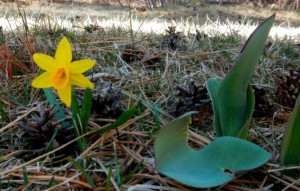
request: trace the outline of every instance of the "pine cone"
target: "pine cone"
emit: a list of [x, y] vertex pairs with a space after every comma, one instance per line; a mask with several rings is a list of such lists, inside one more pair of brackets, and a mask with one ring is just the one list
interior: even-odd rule
[[169, 26], [167, 30], [166, 31], [167, 35], [166, 36], [163, 40], [161, 44], [161, 48], [164, 50], [175, 50], [179, 47], [179, 43], [182, 39], [182, 38], [179, 33], [174, 32], [176, 31], [176, 27], [174, 26]]
[[253, 90], [254, 90], [255, 100], [255, 108], [253, 113], [253, 117], [256, 118], [272, 118], [275, 112], [276, 112], [276, 108], [273, 104], [271, 100], [268, 96], [270, 95], [270, 90], [264, 87], [252, 86]]
[[149, 65], [149, 66], [153, 66], [154, 65], [155, 67], [155, 64], [160, 63], [162, 58], [161, 57], [161, 52], [158, 48], [154, 46], [154, 47], [147, 49], [146, 53], [143, 59], [142, 58], [142, 62]]
[[196, 30], [196, 38], [199, 42], [208, 37], [205, 33], [200, 31], [197, 29]]
[[174, 35], [176, 32], [176, 26], [170, 26], [164, 31], [169, 35]]
[[119, 100], [120, 96], [121, 88], [114, 88], [112, 87], [112, 83], [110, 81], [106, 82], [100, 80], [95, 84], [95, 88], [93, 91], [93, 111], [98, 115], [102, 117], [109, 118], [114, 118], [119, 116], [122, 112], [119, 105]]
[[203, 128], [207, 128], [208, 129], [212, 127], [213, 115], [212, 107], [211, 104], [209, 96], [207, 90], [204, 86], [200, 85], [196, 85], [194, 81], [190, 81], [187, 85], [181, 85], [177, 86], [176, 91], [177, 89], [177, 93], [174, 98], [170, 102], [172, 103], [169, 103], [169, 108], [171, 108], [170, 112], [174, 114], [176, 117], [181, 115], [189, 111], [198, 111], [198, 113], [194, 115], [192, 115], [192, 126], [197, 127]]
[[296, 100], [299, 94], [300, 82], [300, 69], [296, 70], [290, 70], [289, 73], [286, 74], [282, 76], [278, 76], [278, 77], [276, 82], [277, 88], [276, 92], [277, 100], [281, 105], [292, 108], [294, 107]]
[[[72, 124], [71, 121], [62, 120], [58, 121], [54, 118], [55, 112], [52, 107], [51, 109], [42, 108], [38, 111], [32, 113], [21, 121], [19, 125], [24, 132], [21, 137], [19, 147], [24, 150], [28, 150], [31, 152], [22, 153], [17, 156], [18, 158], [22, 158], [25, 160], [29, 160], [33, 158], [43, 154], [49, 151], [57, 148], [67, 143], [75, 138], [75, 131], [72, 125], [63, 126], [63, 122]], [[57, 157], [54, 161], [71, 154], [74, 150], [76, 142], [62, 149], [55, 153]], [[52, 142], [51, 140], [54, 135], [56, 129], [57, 129], [57, 133]], [[49, 147], [50, 141], [51, 145]]]
[[143, 51], [139, 50], [134, 47], [131, 46], [133, 45], [126, 45], [124, 50], [123, 51], [121, 55], [121, 57], [126, 63], [131, 64], [137, 61], [141, 61], [143, 58], [145, 54]]

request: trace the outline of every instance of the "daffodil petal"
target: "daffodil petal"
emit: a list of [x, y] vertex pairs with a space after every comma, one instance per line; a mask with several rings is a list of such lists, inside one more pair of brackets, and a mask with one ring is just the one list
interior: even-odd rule
[[45, 72], [43, 73], [32, 81], [32, 86], [36, 88], [48, 88], [52, 87], [51, 80], [50, 81], [51, 75], [51, 73], [49, 72]]
[[71, 63], [72, 59], [72, 53], [71, 46], [67, 38], [65, 37], [63, 37], [61, 41], [59, 43], [57, 47], [55, 55], [55, 59], [60, 68], [68, 65]]
[[56, 66], [54, 58], [45, 54], [37, 53], [33, 55], [33, 59], [36, 64], [42, 69], [46, 71], [51, 71], [57, 68], [57, 64]]
[[66, 87], [58, 89], [57, 90], [59, 98], [61, 99], [64, 104], [65, 102], [65, 104], [68, 108], [71, 104], [71, 86], [70, 84], [66, 86]]
[[72, 74], [74, 75], [70, 75], [70, 79], [73, 86], [74, 85], [84, 88], [88, 88], [87, 87], [91, 89], [95, 88], [94, 87], [94, 84], [84, 76], [81, 74]]
[[70, 68], [70, 73], [73, 74], [80, 74], [88, 70], [94, 66], [95, 65], [95, 61], [87, 59], [82, 60], [76, 61], [75, 61], [71, 63]]

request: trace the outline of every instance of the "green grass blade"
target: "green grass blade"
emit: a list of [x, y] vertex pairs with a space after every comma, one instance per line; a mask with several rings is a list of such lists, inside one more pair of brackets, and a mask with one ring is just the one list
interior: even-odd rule
[[155, 127], [157, 128], [153, 129], [153, 131], [157, 131], [155, 130], [160, 129], [160, 113], [158, 109], [156, 108], [161, 108], [161, 103], [159, 102], [155, 105], [157, 105], [154, 110], [154, 115]]
[[138, 103], [134, 103], [128, 110], [121, 114], [121, 116], [112, 124], [106, 127], [99, 129], [97, 129], [91, 132], [91, 134], [107, 132], [108, 131], [116, 128], [123, 124], [133, 117], [136, 111], [136, 109], [138, 105]]
[[109, 169], [106, 180], [105, 191], [110, 191], [111, 184], [111, 180], [110, 180], [112, 176], [112, 166], [110, 166]]
[[119, 117], [114, 123], [110, 125], [110, 128], [113, 129], [117, 127], [118, 127], [123, 124], [131, 118], [134, 114], [136, 110], [138, 103], [134, 103], [127, 111], [121, 114], [121, 116], [119, 116]]
[[90, 175], [89, 175], [85, 169], [81, 164], [77, 162], [73, 159], [70, 157], [68, 157], [69, 162], [70, 162], [78, 169], [82, 172], [83, 176], [87, 179], [89, 184], [93, 187], [96, 187], [96, 185], [94, 181]]
[[[77, 137], [87, 133], [87, 128], [89, 119], [91, 114], [92, 104], [92, 93], [90, 89], [88, 87], [85, 91], [83, 98], [83, 104], [81, 110], [80, 110], [76, 95], [73, 91], [72, 96], [72, 101], [71, 106], [73, 122], [75, 127]], [[84, 151], [87, 145], [85, 137], [82, 137], [84, 138], [78, 140], [79, 147], [81, 151]]]
[[24, 29], [26, 36], [28, 36], [29, 30], [27, 19], [26, 13], [24, 9], [21, 10], [23, 10], [23, 14], [21, 11], [18, 5], [17, 9], [20, 17], [21, 17], [24, 28]]
[[52, 177], [49, 182], [47, 186], [47, 190], [48, 189], [56, 185], [57, 183], [54, 178], [55, 177]]
[[156, 110], [160, 112], [160, 114], [172, 119], [174, 119], [174, 117], [169, 114], [164, 110], [160, 108], [157, 108], [156, 105], [153, 104], [146, 101], [135, 95], [131, 94], [128, 92], [124, 90], [122, 90], [122, 93], [127, 96], [134, 99], [134, 100], [139, 101], [146, 107], [151, 109], [152, 110]]
[[[28, 175], [26, 167], [27, 166], [23, 166], [22, 169], [23, 178], [24, 182], [24, 185], [28, 185], [29, 183]], [[30, 186], [27, 190], [30, 191], [32, 190]]]
[[90, 89], [88, 87], [85, 91], [83, 98], [83, 104], [82, 108], [80, 112], [80, 117], [82, 128], [82, 132], [84, 135], [87, 131], [88, 122], [91, 114], [92, 104], [92, 93]]
[[75, 124], [78, 125], [80, 124], [79, 118], [75, 116], [80, 116], [80, 110], [79, 105], [78, 103], [76, 94], [73, 91], [72, 93], [72, 97], [71, 108], [73, 120], [77, 123]]
[[3, 104], [0, 100], [0, 114], [1, 118], [0, 125], [0, 129], [3, 125], [4, 127], [4, 125], [7, 120], [8, 119], [9, 119], [3, 108], [4, 108]]
[[[82, 129], [82, 125], [80, 116], [80, 110], [79, 105], [78, 103], [76, 94], [73, 92], [72, 91], [72, 96], [71, 109], [72, 113], [73, 125], [75, 128], [75, 132], [77, 137], [83, 135]], [[85, 140], [85, 136], [77, 141], [79, 148], [82, 151], [84, 151], [86, 147]]]
[[58, 128], [55, 128], [54, 132], [51, 138], [46, 147], [46, 151], [44, 152], [47, 152], [51, 150], [52, 148], [52, 144], [58, 132]]
[[115, 169], [116, 182], [121, 188], [123, 183], [122, 180], [122, 171], [121, 171], [119, 166], [118, 163], [118, 156], [116, 151], [114, 151], [114, 160], [116, 168]]

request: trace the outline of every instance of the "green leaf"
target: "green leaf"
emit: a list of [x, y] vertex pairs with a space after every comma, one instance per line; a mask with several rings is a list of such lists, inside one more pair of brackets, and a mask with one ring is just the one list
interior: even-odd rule
[[[80, 110], [75, 92], [73, 90], [72, 95], [72, 102], [71, 107], [73, 120], [76, 131], [77, 136], [80, 136], [87, 133], [87, 128], [89, 119], [91, 114], [92, 104], [92, 93], [90, 89], [88, 88], [87, 88], [84, 93], [83, 100], [83, 104], [81, 110]], [[86, 147], [86, 141], [84, 137], [82, 139], [78, 140], [79, 146], [82, 152]]]
[[3, 125], [4, 127], [5, 122], [9, 119], [7, 115], [4, 110], [4, 106], [2, 102], [0, 100], [0, 118], [1, 116], [0, 121], [0, 129]]
[[288, 121], [288, 122], [283, 140], [283, 142], [281, 148], [280, 159], [280, 163], [285, 166], [294, 165], [299, 165], [300, 159], [300, 141], [299, 137], [300, 133], [300, 95], [299, 95], [296, 102], [293, 112]]
[[118, 127], [123, 124], [131, 118], [134, 114], [136, 110], [136, 108], [138, 104], [139, 103], [134, 103], [126, 112], [122, 113], [114, 123], [109, 126], [111, 128], [109, 129], [113, 129], [117, 127]]
[[[86, 134], [83, 131], [82, 123], [81, 118], [81, 113], [77, 99], [77, 97], [74, 91], [72, 91], [72, 96], [71, 109], [72, 113], [73, 125], [75, 128], [75, 132], [77, 137], [82, 136], [80, 135]], [[85, 137], [83, 137], [77, 141], [78, 143], [78, 145], [81, 151], [84, 151], [86, 147], [86, 144]]]
[[58, 132], [58, 128], [55, 128], [55, 129], [51, 138], [49, 142], [47, 143], [45, 151], [46, 152], [50, 151], [52, 148], [53, 150], [52, 145], [53, 147], [53, 142], [55, 139]]
[[[74, 116], [78, 116], [80, 115], [80, 110], [79, 105], [77, 99], [77, 97], [74, 91], [72, 91], [72, 97], [71, 101], [72, 100], [71, 104], [71, 108], [72, 114], [73, 119], [78, 120], [78, 118], [76, 117], [75, 119]], [[77, 124], [77, 121], [76, 122]]]
[[86, 170], [86, 168], [84, 168], [81, 164], [70, 157], [67, 158], [69, 162], [73, 163], [74, 166], [82, 172], [83, 176], [87, 179], [89, 184], [93, 187], [96, 187], [96, 185], [93, 179], [88, 173]]
[[127, 110], [128, 111], [123, 112], [115, 122], [110, 125], [100, 129], [93, 130], [91, 133], [93, 134], [102, 132], [106, 132], [110, 130], [114, 129], [118, 127], [126, 122], [134, 116], [138, 103], [139, 102], [135, 103]]
[[245, 121], [244, 125], [240, 130], [237, 136], [237, 137], [246, 139], [245, 138], [247, 137], [249, 130], [249, 126], [252, 118], [252, 114], [255, 106], [255, 96], [252, 88], [250, 84], [248, 85], [247, 94], [247, 106], [248, 111], [247, 111], [249, 116], [247, 120]]
[[[43, 90], [49, 103], [51, 106], [55, 105], [54, 108], [54, 109], [56, 112], [55, 117], [57, 120], [61, 120], [66, 118], [66, 116], [63, 111], [59, 104], [58, 103], [56, 98], [53, 93], [51, 88], [44, 88]], [[70, 125], [66, 123], [68, 122], [63, 122], [63, 125]]]
[[220, 78], [210, 78], [206, 83], [206, 87], [210, 96], [210, 97], [212, 101], [213, 108], [214, 114], [214, 128], [217, 136], [220, 137], [222, 136], [222, 131], [220, 121], [219, 111], [219, 107], [217, 97], [218, 90], [222, 81], [222, 79]]
[[205, 188], [218, 186], [228, 182], [234, 178], [237, 173], [259, 167], [270, 159], [271, 154], [254, 144], [242, 139], [233, 137], [221, 137], [211, 142], [208, 146], [201, 150], [197, 151], [188, 146], [187, 137], [188, 124], [190, 123], [190, 113], [188, 113], [171, 122], [161, 129], [155, 142], [156, 171], [157, 171], [170, 177], [177, 181], [190, 186], [200, 188]]
[[84, 135], [87, 131], [88, 122], [91, 114], [92, 106], [92, 94], [91, 89], [87, 88], [85, 91], [83, 98], [83, 105], [80, 114], [81, 124], [83, 129], [83, 133]]
[[119, 163], [118, 156], [116, 151], [114, 151], [114, 158], [115, 168], [116, 166], [115, 171], [116, 182], [121, 188], [123, 183], [122, 180], [122, 172], [120, 168], [120, 165], [118, 165]]
[[139, 97], [124, 90], [122, 90], [122, 93], [127, 96], [130, 98], [128, 99], [133, 99], [139, 102], [140, 102], [146, 107], [152, 110], [152, 111], [157, 110], [160, 114], [165, 116], [171, 119], [174, 119], [174, 117], [169, 114], [164, 109], [157, 107], [157, 104], [155, 104], [148, 102], [147, 101], [142, 99]]
[[109, 169], [106, 179], [105, 191], [109, 191], [111, 186], [111, 182], [112, 172], [112, 166], [110, 166]]
[[232, 136], [246, 138], [250, 122], [254, 108], [254, 98], [253, 91], [250, 85], [250, 81], [256, 68], [270, 30], [274, 21], [275, 15], [273, 15], [262, 23], [252, 34], [247, 41], [240, 53], [235, 64], [221, 82], [219, 80], [215, 80], [208, 83], [208, 87], [213, 103], [215, 114], [215, 120], [220, 120], [214, 122], [215, 129], [217, 133], [217, 136]]
[[29, 185], [28, 172], [25, 165], [24, 167], [23, 165], [22, 169], [24, 184], [25, 185], [27, 185], [30, 187], [26, 190], [31, 191], [32, 190], [31, 185]]
[[54, 179], [54, 175], [50, 180], [47, 186], [47, 188], [50, 188], [56, 185], [57, 185], [57, 181]]

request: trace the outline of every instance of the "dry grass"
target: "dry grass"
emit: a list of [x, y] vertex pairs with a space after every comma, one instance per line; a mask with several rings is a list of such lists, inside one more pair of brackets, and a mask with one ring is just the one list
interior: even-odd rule
[[[6, 13], [1, 20], [2, 28], [0, 40], [13, 54], [15, 60], [22, 62], [23, 66], [33, 72], [25, 72], [15, 67], [15, 62], [11, 62], [13, 75], [11, 79], [1, 74], [0, 114], [1, 118], [0, 139], [0, 190], [143, 190], [198, 190], [181, 184], [155, 172], [153, 144], [158, 129], [176, 116], [171, 110], [178, 98], [175, 90], [178, 85], [186, 86], [192, 81], [202, 86], [209, 77], [224, 76], [230, 67], [236, 55], [242, 47], [246, 38], [256, 26], [259, 18], [269, 16], [270, 10], [264, 11], [247, 8], [247, 12], [238, 10], [242, 7], [223, 7], [219, 6], [199, 7], [197, 13], [187, 13], [187, 7], [175, 12], [185, 14], [173, 19], [173, 11], [165, 10], [151, 11], [130, 19], [128, 11], [102, 10], [92, 7], [68, 7], [68, 12], [65, 11], [66, 7], [43, 7], [39, 9], [33, 6], [26, 8], [26, 12], [19, 11], [9, 5], [4, 5], [2, 10]], [[87, 57], [97, 61], [96, 67], [88, 75], [94, 74], [93, 80], [100, 78], [113, 81], [113, 87], [122, 87], [122, 92], [119, 104], [125, 109], [135, 101], [140, 100], [139, 113], [115, 130], [89, 135], [87, 148], [83, 153], [75, 149], [71, 155], [85, 170], [83, 171], [69, 160], [55, 165], [52, 160], [55, 152], [66, 147], [70, 142], [26, 161], [16, 157], [22, 149], [19, 145], [23, 134], [20, 124], [22, 120], [41, 107], [48, 107], [42, 92], [30, 86], [31, 81], [37, 74], [37, 69], [33, 67], [31, 56], [35, 52], [42, 52], [53, 55], [58, 41], [64, 35], [72, 42], [74, 59], [79, 59]], [[298, 28], [291, 26], [281, 26], [282, 21], [289, 17], [291, 23], [297, 23], [298, 13], [291, 13], [287, 16], [284, 10], [279, 10], [279, 22], [272, 30], [272, 36], [269, 40], [252, 83], [270, 89], [269, 96], [277, 110], [268, 117], [259, 117], [254, 119], [249, 139], [273, 154], [273, 158], [263, 167], [240, 175], [234, 181], [215, 189], [219, 190], [300, 190], [299, 180], [279, 174], [282, 170], [278, 162], [278, 155], [287, 116], [291, 110], [277, 103], [274, 93], [276, 86], [276, 77], [287, 71], [298, 67], [299, 57], [299, 35]], [[212, 112], [207, 117], [208, 124], [204, 126], [192, 126], [189, 132], [189, 144], [201, 149], [216, 137], [212, 129]], [[92, 116], [89, 122], [89, 129], [103, 128], [116, 118], [104, 118]], [[176, 26], [177, 38], [174, 49], [168, 44], [164, 47], [171, 35], [165, 31], [171, 26]], [[68, 118], [71, 115], [69, 109], [65, 108]], [[126, 56], [128, 52], [133, 54], [129, 60]], [[254, 20], [248, 20], [248, 15], [252, 15]], [[97, 187], [91, 187], [91, 180]], [[207, 16], [211, 9], [215, 12]], [[5, 69], [0, 73], [5, 75]], [[171, 16], [173, 21], [168, 20]]]

